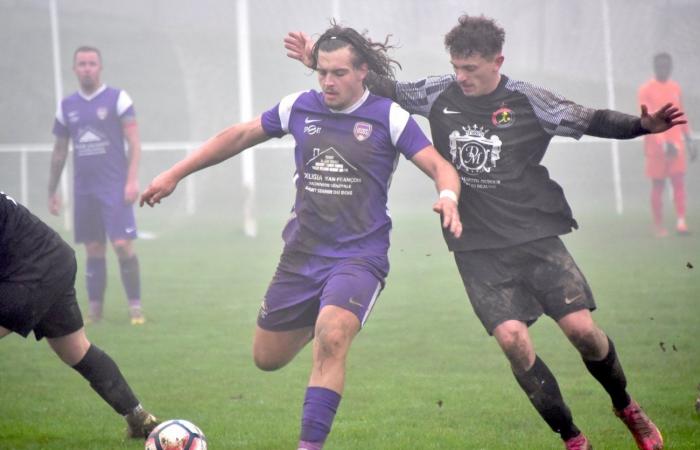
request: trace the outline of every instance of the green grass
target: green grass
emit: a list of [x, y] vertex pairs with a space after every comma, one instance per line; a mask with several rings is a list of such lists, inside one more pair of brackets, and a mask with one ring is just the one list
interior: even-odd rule
[[[88, 337], [116, 360], [143, 404], [161, 418], [185, 418], [203, 427], [211, 449], [295, 449], [303, 393], [311, 364], [308, 347], [286, 368], [270, 374], [255, 369], [251, 356], [252, 333], [259, 304], [281, 251], [281, 219], [265, 219], [258, 240], [243, 239], [239, 226], [226, 220], [192, 219], [173, 225], [143, 213], [142, 228], [158, 232], [158, 239], [138, 241], [147, 325], [130, 327], [114, 258], [108, 260], [109, 282], [104, 323], [88, 327]], [[346, 391], [326, 447], [330, 450], [451, 449], [561, 449], [562, 444], [537, 415], [513, 379], [504, 356], [474, 316], [452, 261], [429, 214], [395, 213], [389, 282], [364, 330], [355, 341], [349, 359]], [[599, 308], [594, 317], [615, 341], [632, 393], [661, 428], [669, 449], [696, 449], [700, 438], [700, 418], [692, 410], [700, 377], [700, 235], [656, 240], [648, 236], [647, 215], [629, 214], [623, 218], [580, 215], [581, 230], [564, 239], [592, 285]], [[10, 335], [0, 342], [0, 449], [140, 449], [142, 443], [123, 440], [123, 421], [97, 397], [82, 378], [55, 358], [45, 343]], [[623, 425], [611, 413], [608, 397], [587, 372], [578, 356], [552, 321], [544, 317], [531, 328], [537, 351], [555, 373], [576, 421], [598, 449], [631, 449], [635, 446]], [[81, 253], [79, 249], [79, 298], [85, 309]], [[690, 223], [700, 223], [700, 217], [691, 217]]]

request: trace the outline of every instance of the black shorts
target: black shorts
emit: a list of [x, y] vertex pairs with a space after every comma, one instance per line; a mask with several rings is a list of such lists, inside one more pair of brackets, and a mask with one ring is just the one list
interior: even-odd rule
[[595, 310], [596, 306], [592, 293], [587, 281], [560, 239], [555, 236], [501, 249], [491, 249], [455, 252], [455, 259], [472, 307], [488, 333], [492, 334], [495, 327], [506, 320], [519, 320], [531, 326], [543, 312], [556, 321], [570, 313], [583, 309]]
[[61, 337], [76, 331], [83, 327], [83, 320], [77, 301], [74, 287], [76, 268], [74, 257], [65, 275], [60, 277], [60, 282], [54, 282], [49, 285], [39, 282], [34, 283], [20, 282], [9, 280], [0, 281], [0, 325], [25, 337], [33, 330], [37, 341], [44, 337], [51, 338]]

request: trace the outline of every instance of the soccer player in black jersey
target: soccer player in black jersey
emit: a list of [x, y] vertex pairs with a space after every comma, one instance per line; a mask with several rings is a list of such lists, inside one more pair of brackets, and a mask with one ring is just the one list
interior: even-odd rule
[[133, 438], [145, 438], [158, 423], [157, 419], [143, 408], [127, 383], [115, 362], [104, 352], [87, 340], [83, 325], [82, 316], [77, 303], [74, 286], [76, 271], [76, 261], [73, 249], [62, 240], [59, 235], [30, 212], [0, 191], [0, 338], [14, 331], [25, 338], [33, 331], [37, 340], [46, 337], [49, 344], [62, 361], [73, 368], [89, 381], [91, 387], [118, 413], [124, 416], [127, 423], [127, 436]]
[[[490, 18], [464, 15], [444, 39], [455, 74], [431, 77], [412, 83], [396, 82], [377, 77], [369, 82], [374, 93], [392, 98], [409, 112], [429, 118], [434, 146], [458, 169], [462, 182], [459, 209], [464, 231], [459, 239], [445, 234], [448, 247], [452, 251], [473, 308], [489, 334], [494, 336], [510, 362], [515, 378], [546, 423], [561, 436], [567, 449], [591, 449], [589, 441], [575, 425], [554, 376], [535, 352], [528, 329], [543, 312], [554, 320], [581, 355], [586, 367], [610, 395], [615, 413], [627, 426], [640, 449], [663, 449], [663, 441], [659, 430], [627, 392], [627, 382], [612, 341], [593, 321], [591, 313], [596, 307], [589, 285], [559, 237], [578, 227], [560, 186], [550, 178], [541, 161], [554, 134], [578, 139], [585, 134], [600, 137], [623, 139], [664, 131], [684, 122], [681, 111], [669, 104], [650, 114], [643, 105], [640, 118], [611, 110], [598, 110], [579, 105], [549, 91], [526, 82], [511, 79], [500, 72], [505, 57], [501, 54], [506, 32]], [[304, 32], [289, 33], [284, 42], [289, 56], [308, 65], [311, 40]]]

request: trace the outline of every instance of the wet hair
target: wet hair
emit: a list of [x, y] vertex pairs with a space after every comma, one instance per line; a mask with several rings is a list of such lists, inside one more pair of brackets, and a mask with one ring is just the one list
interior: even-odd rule
[[97, 54], [100, 62], [101, 64], [102, 60], [101, 53], [99, 49], [95, 47], [83, 45], [83, 46], [78, 47], [74, 52], [73, 59], [74, 62], [78, 53], [87, 52], [93, 52]]
[[499, 54], [502, 50], [505, 40], [505, 30], [497, 24], [494, 19], [488, 18], [482, 15], [477, 17], [464, 14], [458, 20], [459, 23], [446, 34], [444, 41], [445, 47], [452, 56], [463, 57], [468, 57], [475, 53], [479, 54], [485, 58], [490, 58]]
[[394, 66], [401, 68], [400, 64], [388, 56], [388, 50], [396, 47], [389, 44], [389, 34], [382, 43], [373, 41], [366, 36], [366, 32], [360, 33], [351, 27], [343, 27], [332, 21], [330, 26], [317, 40], [312, 50], [311, 69], [317, 69], [319, 51], [330, 52], [346, 47], [350, 47], [353, 54], [353, 67], [358, 68], [363, 64], [367, 64], [369, 71], [381, 76], [394, 80]]

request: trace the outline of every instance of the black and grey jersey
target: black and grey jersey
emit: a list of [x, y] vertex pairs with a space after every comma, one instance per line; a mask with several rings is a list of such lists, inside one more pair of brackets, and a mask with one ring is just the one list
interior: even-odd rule
[[34, 215], [26, 208], [4, 193], [0, 193], [0, 282], [11, 282], [49, 286], [61, 284], [73, 267], [74, 251], [56, 232]]
[[464, 229], [461, 238], [456, 239], [448, 233], [444, 233], [449, 249], [455, 251], [507, 247], [547, 237], [567, 233], [577, 226], [561, 187], [551, 179], [547, 170], [541, 163], [552, 136], [557, 135], [578, 139], [584, 134], [592, 120], [595, 110], [575, 103], [547, 90], [526, 82], [510, 79], [503, 74], [497, 88], [492, 93], [477, 97], [468, 97], [463, 94], [453, 75], [427, 78], [413, 83], [396, 83], [396, 101], [409, 112], [427, 117], [430, 123], [434, 145], [444, 157], [453, 163], [461, 178], [462, 188], [459, 208]]

